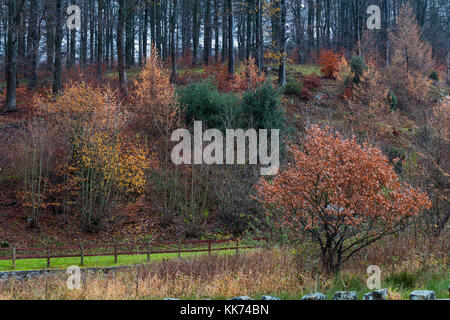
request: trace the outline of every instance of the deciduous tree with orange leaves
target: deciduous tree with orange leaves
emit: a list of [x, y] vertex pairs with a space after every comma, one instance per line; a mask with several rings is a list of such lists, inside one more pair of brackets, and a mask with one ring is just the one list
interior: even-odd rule
[[321, 66], [321, 70], [324, 75], [328, 78], [333, 79], [335, 74], [338, 70], [339, 62], [339, 55], [332, 52], [334, 51], [330, 50], [323, 50], [320, 52], [319, 61], [319, 65]]
[[420, 117], [424, 116], [424, 105], [428, 105], [431, 80], [428, 78], [433, 66], [432, 53], [432, 48], [427, 42], [422, 40], [422, 32], [413, 9], [409, 3], [405, 3], [400, 9], [397, 19], [396, 27], [389, 34], [389, 41], [392, 45], [392, 54], [389, 71], [385, 74], [392, 91], [397, 95], [399, 108], [416, 114]]
[[266, 79], [264, 73], [259, 73], [258, 68], [256, 64], [256, 60], [250, 56], [248, 60], [244, 60], [242, 64], [242, 71], [237, 74], [236, 75], [234, 80], [232, 86], [233, 91], [238, 92], [243, 92], [250, 89], [254, 90], [265, 83]]
[[263, 203], [269, 215], [281, 215], [285, 224], [290, 227], [294, 235], [308, 235], [319, 244], [324, 271], [331, 274], [339, 271], [340, 266], [359, 251], [385, 236], [397, 232], [405, 226], [409, 218], [418, 215], [425, 209], [430, 208], [431, 202], [427, 195], [400, 181], [393, 168], [380, 150], [367, 144], [360, 145], [353, 139], [345, 139], [337, 133], [333, 133], [330, 127], [323, 129], [313, 125], [308, 131], [308, 135], [303, 148], [291, 147], [293, 160], [285, 166], [273, 180], [262, 179], [258, 186], [258, 200]]
[[135, 83], [135, 90], [133, 96], [133, 104], [130, 108], [133, 115], [133, 121], [136, 126], [147, 135], [155, 134], [161, 136], [167, 141], [173, 129], [177, 126], [178, 120], [178, 103], [176, 98], [175, 87], [170, 81], [170, 71], [164, 67], [161, 61], [156, 47], [152, 44], [151, 51], [151, 55], [147, 59], [146, 64]]

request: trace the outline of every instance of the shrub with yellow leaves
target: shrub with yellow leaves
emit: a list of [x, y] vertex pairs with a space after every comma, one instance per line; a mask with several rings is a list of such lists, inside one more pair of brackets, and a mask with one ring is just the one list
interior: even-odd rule
[[333, 74], [333, 76], [338, 84], [340, 93], [341, 94], [346, 98], [349, 96], [349, 90], [351, 93], [352, 79], [354, 75], [350, 66], [344, 56], [342, 56], [338, 63], [337, 69]]
[[119, 130], [123, 127], [127, 119], [127, 115], [121, 106], [117, 101], [114, 91], [108, 88], [104, 89], [99, 89], [84, 83], [70, 83], [61, 94], [53, 98], [37, 98], [36, 103], [39, 107], [41, 115], [48, 121], [58, 126], [64, 132], [69, 135], [82, 128], [88, 128], [107, 131], [111, 132]]
[[143, 192], [146, 184], [146, 178], [145, 174], [150, 162], [147, 151], [129, 140], [123, 134], [128, 114], [122, 110], [121, 105], [117, 102], [115, 94], [111, 89], [100, 90], [92, 86], [81, 83], [74, 83], [69, 86], [58, 96], [38, 99], [42, 118], [46, 120], [46, 125], [54, 128], [55, 134], [59, 136], [59, 144], [57, 150], [57, 160], [52, 164], [56, 173], [52, 180], [52, 185], [48, 188], [53, 194], [54, 205], [66, 211], [75, 211], [80, 214], [83, 226], [89, 231], [97, 231], [103, 224], [105, 219], [113, 213], [113, 207], [133, 198]]
[[287, 59], [287, 53], [282, 53], [274, 49], [276, 46], [276, 44], [272, 43], [272, 50], [266, 50], [266, 52], [264, 54], [264, 58], [272, 63], [276, 64], [280, 64], [281, 63]]
[[353, 76], [353, 74], [350, 66], [344, 56], [342, 56], [338, 63], [337, 69], [333, 74], [333, 76], [338, 82], [347, 86], [351, 80]]
[[122, 196], [127, 196], [127, 199], [132, 199], [134, 195], [138, 195], [143, 192], [146, 184], [145, 172], [149, 166], [145, 150], [134, 146], [127, 146], [126, 151], [123, 139], [120, 135], [109, 135], [103, 132], [91, 132], [87, 131], [74, 139], [74, 172], [73, 179], [77, 180], [78, 191], [78, 206], [83, 218], [84, 226], [88, 231], [95, 231], [100, 228], [104, 219], [112, 214], [113, 206], [118, 203]]

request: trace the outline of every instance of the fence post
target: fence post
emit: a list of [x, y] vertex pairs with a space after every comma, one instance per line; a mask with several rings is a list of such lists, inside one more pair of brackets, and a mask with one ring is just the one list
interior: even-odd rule
[[180, 260], [181, 256], [181, 238], [180, 236], [178, 243], [178, 257]]
[[212, 247], [211, 249], [212, 241], [210, 240], [208, 240], [208, 254], [210, 258], [211, 254], [211, 251]]
[[147, 261], [150, 262], [150, 251], [151, 253], [150, 249], [151, 245], [151, 241], [149, 240], [147, 244]]
[[80, 252], [81, 260], [80, 265], [83, 266], [84, 264], [84, 248], [82, 244], [80, 244]]
[[48, 246], [47, 251], [47, 268], [50, 268], [50, 249]]
[[16, 268], [16, 249], [14, 246], [12, 249], [12, 269], [15, 270]]
[[239, 245], [240, 241], [238, 238], [236, 241], [236, 255], [239, 255]]
[[117, 244], [116, 242], [114, 245], [114, 260], [116, 265], [118, 261], [118, 255], [117, 257], [118, 253], [118, 249]]

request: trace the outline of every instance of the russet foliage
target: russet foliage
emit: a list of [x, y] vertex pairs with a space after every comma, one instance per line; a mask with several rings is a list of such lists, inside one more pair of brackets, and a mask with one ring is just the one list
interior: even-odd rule
[[249, 89], [254, 90], [260, 86], [266, 81], [265, 77], [263, 73], [259, 73], [258, 67], [256, 65], [255, 59], [250, 56], [248, 60], [244, 60], [242, 64], [242, 70], [236, 75], [232, 85], [233, 91], [238, 92], [243, 92], [249, 90]]
[[433, 65], [431, 47], [427, 42], [421, 40], [422, 33], [413, 10], [409, 4], [405, 4], [400, 10], [397, 20], [397, 27], [389, 33], [389, 40], [392, 45], [393, 50], [390, 68], [386, 76], [390, 86], [399, 99], [399, 107], [404, 110], [417, 112], [416, 108], [424, 104], [427, 100], [431, 82], [429, 75]]
[[351, 84], [352, 92], [351, 98], [348, 102], [351, 112], [351, 116], [359, 130], [367, 131], [378, 124], [378, 119], [387, 115], [390, 110], [388, 96], [389, 90], [386, 85], [383, 74], [375, 64], [370, 62], [365, 70], [362, 71], [362, 75], [357, 84]]
[[[115, 205], [122, 203], [125, 198], [130, 199], [142, 193], [146, 184], [146, 178], [145, 173], [152, 161], [147, 151], [125, 136], [124, 131], [128, 116], [116, 99], [115, 93], [109, 89], [100, 90], [86, 84], [72, 83], [60, 94], [54, 97], [41, 97], [37, 99], [40, 114], [44, 122], [39, 124], [52, 128], [52, 132], [59, 137], [54, 140], [56, 157], [52, 159], [52, 174], [48, 180], [49, 192], [48, 198], [52, 200], [52, 206], [59, 208], [66, 213], [79, 213], [83, 220], [83, 226], [90, 231], [96, 231], [102, 224], [104, 219], [112, 214]], [[53, 145], [47, 135], [43, 145]]]
[[328, 78], [334, 78], [335, 73], [338, 71], [339, 59], [339, 58], [338, 54], [336, 54], [331, 50], [323, 50], [320, 52], [319, 59], [319, 64], [322, 68], [321, 69], [322, 73]]
[[282, 215], [285, 224], [293, 230], [293, 235], [298, 236], [300, 232], [306, 232], [320, 245], [324, 267], [328, 272], [333, 272], [355, 252], [384, 236], [400, 228], [407, 219], [415, 216], [431, 206], [431, 201], [425, 194], [400, 181], [393, 168], [381, 151], [367, 144], [361, 146], [352, 139], [345, 139], [337, 133], [332, 133], [330, 128], [321, 129], [314, 125], [308, 131], [308, 136], [302, 149], [295, 146], [291, 146], [292, 159], [272, 181], [262, 179], [258, 187], [259, 199], [273, 215]]
[[133, 114], [133, 123], [146, 134], [156, 133], [166, 138], [179, 122], [178, 108], [178, 104], [175, 91], [175, 87], [170, 81], [170, 71], [164, 68], [160, 60], [158, 52], [155, 46], [152, 46], [150, 57], [147, 58], [146, 64], [135, 83], [135, 89], [132, 101], [134, 102], [130, 108]]

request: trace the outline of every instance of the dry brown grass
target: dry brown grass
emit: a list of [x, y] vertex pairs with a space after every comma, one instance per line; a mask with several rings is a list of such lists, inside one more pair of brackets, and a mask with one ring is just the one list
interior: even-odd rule
[[[243, 252], [239, 255], [201, 256], [177, 260], [166, 260], [154, 264], [141, 266], [137, 268], [105, 273], [100, 272], [83, 275], [83, 284], [81, 290], [68, 290], [66, 283], [69, 274], [61, 274], [21, 281], [13, 280], [0, 284], [0, 299], [161, 299], [167, 297], [189, 299], [202, 299], [206, 298], [221, 299], [244, 295], [258, 299], [263, 294], [275, 295], [285, 299], [299, 299], [305, 294], [318, 291], [327, 293], [329, 297], [337, 290], [356, 290], [360, 295], [369, 291], [365, 286], [367, 265], [377, 264], [381, 267], [384, 279], [391, 274], [404, 271], [418, 275], [416, 286], [420, 288], [430, 284], [429, 279], [436, 277], [435, 284], [436, 288], [442, 288], [441, 292], [435, 292], [443, 298], [449, 285], [448, 262], [448, 245], [444, 238], [432, 243], [404, 238], [392, 239], [374, 246], [363, 252], [345, 265], [339, 277], [331, 278], [319, 272], [316, 248], [306, 243], [296, 248], [279, 248], [265, 249]], [[386, 287], [392, 287], [391, 299], [406, 298], [411, 290], [393, 288], [390, 283], [386, 283]]]
[[188, 298], [227, 298], [239, 295], [259, 296], [265, 293], [278, 294], [284, 296], [298, 295], [309, 288], [307, 284], [312, 284], [316, 280], [306, 274], [300, 274], [296, 261], [291, 254], [279, 249], [271, 249], [270, 251], [264, 250], [242, 253], [238, 256], [234, 255], [226, 255], [176, 260], [166, 260], [150, 266], [142, 266], [132, 270], [113, 272], [108, 274], [98, 273], [89, 273], [84, 280], [82, 289], [70, 291], [67, 287], [66, 282], [68, 275], [64, 274], [32, 279], [24, 281], [10, 281], [0, 285], [0, 299], [160, 299], [165, 297]]

